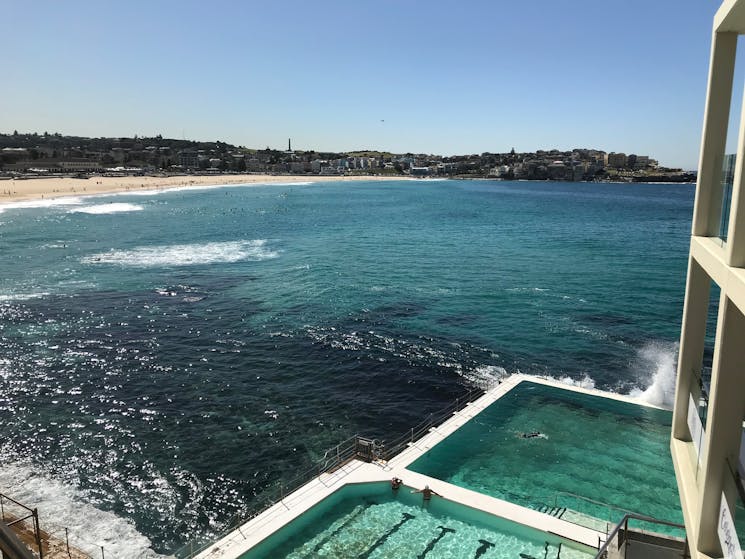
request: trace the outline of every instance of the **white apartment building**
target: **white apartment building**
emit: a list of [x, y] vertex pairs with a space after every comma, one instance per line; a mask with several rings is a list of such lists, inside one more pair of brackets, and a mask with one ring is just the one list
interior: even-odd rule
[[[745, 33], [745, 0], [725, 0], [714, 18], [709, 76], [692, 230], [671, 442], [671, 448], [691, 556], [695, 559], [713, 557], [741, 559], [742, 553], [733, 516], [737, 510], [743, 515], [743, 421], [745, 417], [745, 185], [745, 114], [742, 107], [730, 107], [738, 36]], [[725, 149], [730, 110], [743, 115], [740, 120], [737, 151], [733, 172], [724, 173]], [[704, 355], [707, 337], [707, 318], [717, 314], [710, 376], [704, 366]]]

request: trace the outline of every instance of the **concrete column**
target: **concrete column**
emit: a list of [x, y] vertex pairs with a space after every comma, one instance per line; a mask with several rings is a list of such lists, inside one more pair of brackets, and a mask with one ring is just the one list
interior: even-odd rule
[[745, 414], [745, 401], [742, 390], [745, 373], [745, 345], [741, 336], [745, 329], [745, 317], [723, 292], [720, 304], [708, 415], [707, 419], [705, 453], [703, 457], [702, 475], [698, 478], [700, 486], [698, 530], [698, 551], [711, 556], [721, 555], [717, 532], [717, 523], [721, 497], [728, 471], [727, 459], [736, 462], [739, 451], [743, 418]]
[[728, 225], [727, 244], [727, 265], [735, 267], [745, 267], [745, 220], [741, 219], [745, 216], [745, 195], [743, 195], [743, 181], [745, 181], [745, 102], [741, 108], [741, 116], [738, 137], [738, 143], [736, 160], [733, 181], [731, 208], [731, 218]]
[[694, 398], [697, 402], [700, 395], [698, 383], [698, 377], [701, 373], [705, 340], [707, 316], [710, 302], [711, 281], [708, 275], [693, 257], [689, 257], [689, 261], [678, 364], [673, 420], [672, 437], [679, 440], [690, 441], [690, 435], [687, 423], [687, 415], [689, 403], [689, 394], [694, 394]]
[[721, 181], [723, 157], [725, 148], [730, 108], [737, 41], [737, 33], [713, 31], [706, 105], [701, 146], [692, 233], [695, 236], [716, 236], [719, 228], [722, 202]]

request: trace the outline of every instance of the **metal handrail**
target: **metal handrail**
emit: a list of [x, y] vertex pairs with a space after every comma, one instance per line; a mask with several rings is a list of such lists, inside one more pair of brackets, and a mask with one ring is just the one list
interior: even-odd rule
[[14, 532], [2, 522], [0, 522], [0, 555], [9, 559], [35, 559], [32, 553], [23, 543]]
[[618, 534], [622, 526], [624, 527], [624, 533], [628, 534], [628, 522], [630, 519], [643, 521], [645, 522], [664, 525], [685, 530], [685, 526], [677, 523], [661, 520], [643, 515], [631, 513], [624, 516], [609, 534], [602, 546], [600, 546], [594, 559], [602, 559], [607, 552], [608, 547], [613, 540]]
[[[38, 551], [38, 555], [39, 559], [43, 559], [44, 555], [41, 539], [38, 514], [38, 510], [36, 508], [32, 509], [29, 507], [4, 494], [0, 493], [0, 515], [2, 518], [2, 523], [9, 528], [14, 525], [23, 523], [30, 518], [32, 521], [32, 529], [34, 538]], [[3, 503], [4, 499], [18, 506], [28, 513], [24, 516], [15, 518], [12, 522], [5, 522], [6, 517], [4, 504]]]
[[[333, 470], [360, 455], [360, 441], [372, 443], [375, 454], [374, 458], [387, 460], [394, 456], [407, 445], [417, 440], [433, 427], [442, 423], [454, 413], [482, 396], [486, 390], [481, 388], [470, 389], [465, 396], [456, 398], [456, 400], [438, 412], [430, 413], [428, 417], [389, 444], [377, 440], [355, 435], [346, 439], [324, 452], [323, 456], [310, 467], [288, 481], [279, 484], [279, 495], [271, 496], [250, 509], [233, 515], [216, 539], [221, 538], [283, 500], [286, 495], [298, 489], [304, 484], [326, 472]], [[192, 558], [213, 544], [215, 540], [211, 540], [195, 547], [191, 541], [174, 552], [173, 555], [187, 559]]]
[[554, 506], [558, 506], [558, 501], [559, 497], [563, 496], [567, 496], [575, 498], [589, 502], [596, 505], [606, 507], [612, 509], [617, 510], [626, 514], [644, 516], [639, 513], [600, 501], [570, 492], [562, 491], [554, 494]]
[[441, 424], [451, 415], [482, 396], [487, 391], [481, 388], [476, 388], [469, 391], [464, 397], [460, 397], [454, 402], [436, 413], [430, 413], [427, 418], [408, 430], [407, 432], [391, 443], [386, 443], [382, 458], [389, 459], [396, 455], [403, 448], [419, 439], [433, 427]]

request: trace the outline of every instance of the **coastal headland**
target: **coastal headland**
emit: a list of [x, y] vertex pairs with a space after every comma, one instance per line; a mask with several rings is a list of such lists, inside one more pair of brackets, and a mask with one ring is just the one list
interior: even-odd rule
[[0, 180], [0, 204], [12, 202], [42, 199], [50, 199], [67, 196], [75, 196], [164, 189], [183, 187], [198, 187], [218, 185], [230, 185], [282, 183], [302, 183], [321, 180], [325, 182], [330, 181], [352, 182], [356, 181], [401, 180], [405, 177], [363, 175], [314, 177], [306, 175], [268, 175], [264, 174], [248, 175], [223, 174], [225, 175], [179, 175], [157, 176], [121, 176], [117, 177], [95, 176], [83, 178], [56, 177]]

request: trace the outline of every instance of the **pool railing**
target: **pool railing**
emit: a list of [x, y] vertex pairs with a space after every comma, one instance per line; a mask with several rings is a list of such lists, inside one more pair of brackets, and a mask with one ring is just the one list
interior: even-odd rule
[[[685, 535], [685, 525], [662, 520], [638, 514], [626, 514], [608, 535], [605, 541], [599, 547], [599, 549], [594, 559], [607, 559], [612, 545], [618, 553], [612, 556], [627, 559], [627, 553], [632, 540], [629, 529], [629, 521], [634, 520], [649, 524], [661, 525], [682, 530]], [[683, 556], [689, 556], [687, 552], [688, 548], [688, 542], [687, 537], [680, 542], [684, 548]]]
[[389, 460], [405, 448], [425, 435], [433, 428], [443, 423], [453, 415], [485, 394], [487, 388], [474, 388], [447, 406], [436, 412], [430, 413], [427, 418], [390, 443], [356, 434], [325, 451], [322, 458], [289, 480], [283, 480], [273, 487], [262, 492], [253, 506], [235, 514], [230, 518], [220, 533], [206, 540], [192, 540], [174, 552], [174, 556], [180, 559], [191, 559], [206, 549], [216, 540], [235, 530], [240, 530], [240, 526], [255, 518], [313, 479], [334, 471], [352, 460], [357, 459], [364, 462], [383, 461]]

